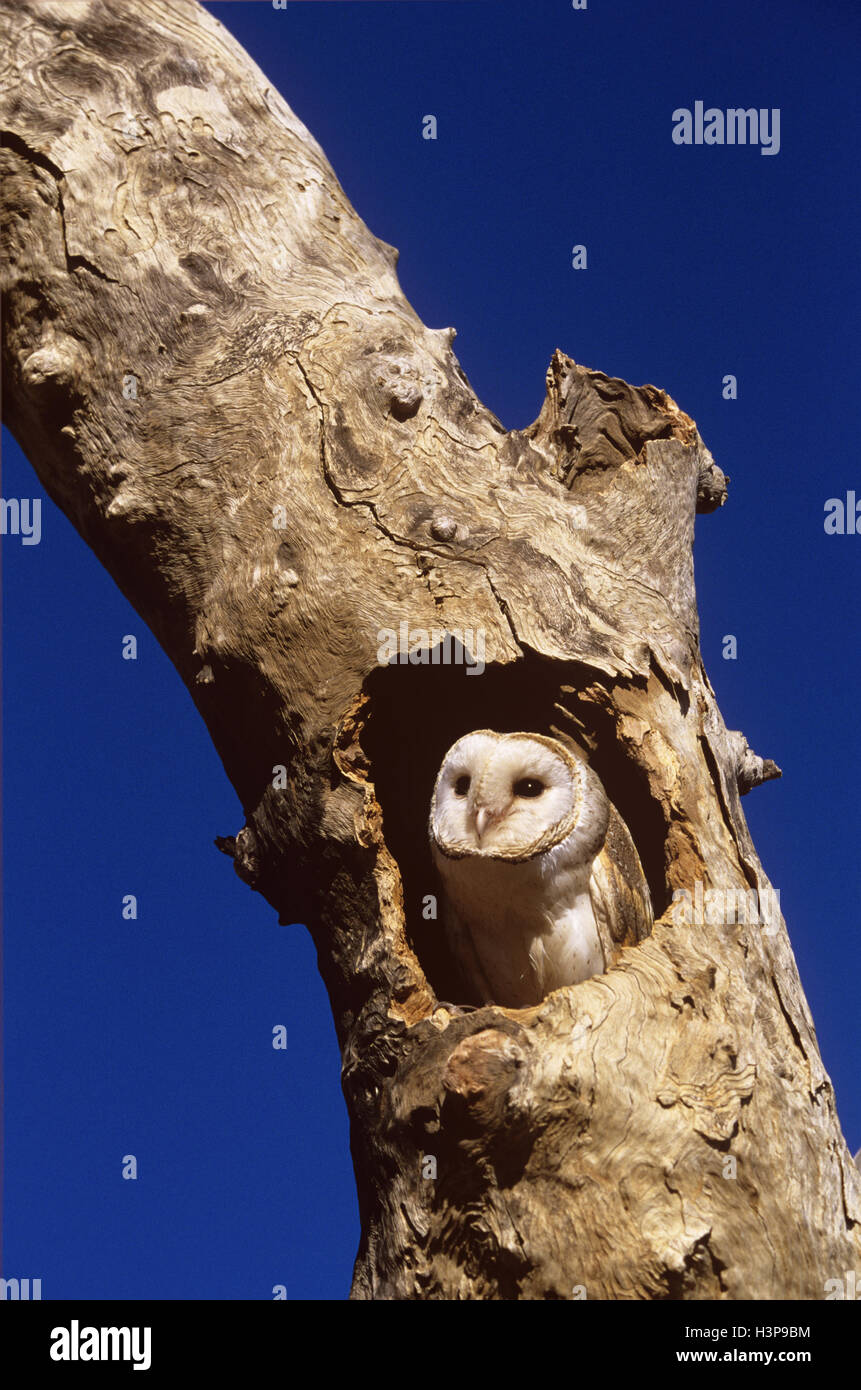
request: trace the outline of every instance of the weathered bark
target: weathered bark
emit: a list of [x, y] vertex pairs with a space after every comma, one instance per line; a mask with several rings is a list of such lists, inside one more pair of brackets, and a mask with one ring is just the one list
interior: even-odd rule
[[[739, 794], [778, 771], [725, 728], [700, 658], [691, 553], [695, 514], [722, 503], [726, 485], [692, 422], [662, 390], [632, 387], [553, 354], [541, 416], [526, 431], [506, 431], [474, 396], [451, 350], [452, 330], [427, 330], [399, 292], [394, 253], [359, 221], [318, 146], [225, 30], [191, 0], [2, 0], [4, 175], [7, 179], [4, 368], [8, 420], [43, 482], [159, 638], [190, 690], [246, 811], [246, 824], [228, 848], [238, 871], [288, 921], [305, 914], [316, 942], [340, 1041], [363, 1231], [353, 1288], [355, 1298], [567, 1298], [578, 1285], [592, 1298], [813, 1298], [859, 1259], [861, 1180], [845, 1146], [782, 920], [775, 926], [681, 922], [670, 908], [673, 890], [768, 888], [741, 810]], [[583, 746], [636, 839], [659, 921], [611, 970], [527, 1010], [446, 1008], [451, 972], [421, 901], [435, 890], [425, 837], [434, 772], [455, 737], [475, 727], [561, 731]], [[380, 662], [380, 631], [484, 631], [487, 670]], [[423, 1178], [422, 1156], [436, 1158], [437, 1179]]]

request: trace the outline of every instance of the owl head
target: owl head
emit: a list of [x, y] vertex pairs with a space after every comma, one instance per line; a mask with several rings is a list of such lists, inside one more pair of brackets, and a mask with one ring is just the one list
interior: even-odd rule
[[529, 859], [574, 836], [577, 853], [585, 860], [597, 853], [607, 832], [609, 805], [601, 783], [582, 758], [555, 739], [532, 733], [499, 733], [483, 729], [461, 737], [447, 753], [437, 778], [431, 806], [430, 825], [431, 838], [440, 853], [452, 858], [479, 857], [513, 861]]

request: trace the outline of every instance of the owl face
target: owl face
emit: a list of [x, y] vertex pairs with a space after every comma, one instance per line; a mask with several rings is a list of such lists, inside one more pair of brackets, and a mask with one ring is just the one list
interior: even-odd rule
[[431, 836], [440, 850], [447, 856], [460, 858], [471, 856], [525, 860], [565, 839], [575, 827], [583, 806], [586, 766], [558, 741], [529, 733], [501, 734], [490, 731], [478, 731], [462, 737], [449, 750], [437, 778], [431, 810]]

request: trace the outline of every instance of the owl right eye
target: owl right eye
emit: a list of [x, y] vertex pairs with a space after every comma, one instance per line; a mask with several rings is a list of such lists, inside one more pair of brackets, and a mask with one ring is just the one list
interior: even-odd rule
[[545, 789], [545, 785], [540, 779], [528, 778], [522, 778], [513, 784], [512, 790], [515, 797], [539, 797]]
[[469, 775], [464, 774], [457, 779], [454, 785], [455, 794], [459, 796], [465, 797], [469, 790], [471, 779]]

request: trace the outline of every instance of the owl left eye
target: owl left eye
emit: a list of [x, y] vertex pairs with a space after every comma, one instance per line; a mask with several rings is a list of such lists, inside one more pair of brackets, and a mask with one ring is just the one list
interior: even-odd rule
[[538, 779], [528, 778], [522, 778], [514, 783], [512, 789], [514, 796], [519, 797], [536, 797], [541, 795], [545, 788], [545, 784]]
[[471, 780], [469, 775], [462, 775], [454, 782], [454, 790], [456, 795], [465, 797], [469, 790]]

